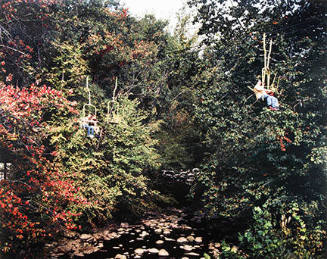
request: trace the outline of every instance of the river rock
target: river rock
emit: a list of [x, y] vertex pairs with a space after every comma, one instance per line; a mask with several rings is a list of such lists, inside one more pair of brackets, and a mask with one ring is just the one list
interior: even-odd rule
[[202, 237], [196, 237], [195, 240], [196, 243], [202, 243]]
[[126, 259], [128, 258], [124, 255], [118, 254], [115, 256], [115, 259]]
[[92, 235], [88, 234], [82, 234], [80, 237], [81, 240], [86, 241], [93, 238]]
[[160, 249], [158, 255], [161, 256], [169, 256], [169, 253], [164, 249]]
[[190, 242], [192, 242], [196, 239], [194, 237], [190, 235], [191, 236], [187, 236], [187, 240]]
[[140, 237], [145, 237], [149, 235], [150, 234], [145, 231], [141, 231], [143, 232], [140, 234]]
[[129, 227], [129, 223], [123, 223], [123, 222], [119, 225], [124, 228], [128, 228]]
[[164, 229], [163, 234], [166, 235], [170, 235], [171, 231], [168, 229]]
[[148, 252], [152, 254], [156, 254], [160, 252], [159, 251], [157, 248], [151, 248], [147, 250], [149, 251]]
[[184, 250], [189, 252], [192, 251], [194, 248], [192, 246], [188, 245], [185, 245], [181, 248], [184, 249]]
[[177, 240], [178, 243], [186, 243], [188, 240], [184, 237], [179, 237]]
[[179, 227], [179, 225], [174, 223], [173, 225], [172, 223], [171, 227], [174, 229], [178, 229]]
[[187, 225], [182, 225], [181, 228], [185, 230], [192, 230], [192, 227], [191, 227]]
[[161, 234], [162, 233], [162, 229], [155, 229], [154, 233], [155, 232], [157, 234]]
[[135, 254], [140, 255], [142, 255], [144, 253], [144, 249], [140, 248], [138, 248], [134, 250]]
[[156, 243], [157, 245], [161, 245], [165, 242], [162, 240], [157, 240]]

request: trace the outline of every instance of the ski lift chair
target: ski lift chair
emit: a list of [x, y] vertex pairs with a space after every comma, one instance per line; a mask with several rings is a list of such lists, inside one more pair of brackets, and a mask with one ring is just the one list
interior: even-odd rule
[[116, 102], [112, 100], [113, 101], [108, 101], [107, 106], [107, 114], [106, 119], [107, 123], [116, 124], [120, 123], [119, 122], [119, 118], [117, 114], [117, 104]]
[[[98, 126], [98, 122], [96, 117], [97, 113], [97, 110], [95, 106], [91, 104], [85, 104], [83, 107], [83, 116], [80, 120], [80, 127], [84, 129], [87, 129], [87, 136], [91, 138], [93, 138], [100, 133], [100, 127]], [[94, 109], [94, 113], [93, 114], [89, 112], [87, 116], [86, 114], [86, 110], [88, 106], [89, 110]]]

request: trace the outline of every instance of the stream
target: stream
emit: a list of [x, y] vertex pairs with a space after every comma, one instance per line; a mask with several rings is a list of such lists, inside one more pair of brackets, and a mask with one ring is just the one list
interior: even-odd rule
[[95, 259], [118, 258], [122, 259], [133, 258], [204, 258], [204, 253], [209, 254], [213, 258], [218, 258], [218, 253], [219, 243], [215, 243], [205, 230], [201, 225], [201, 216], [197, 215], [190, 215], [179, 209], [169, 209], [163, 214], [150, 214], [140, 221], [134, 224], [122, 223], [109, 230], [105, 229], [96, 233], [90, 234], [71, 235], [61, 240], [58, 243], [46, 244], [46, 254], [51, 258], [82, 258]]

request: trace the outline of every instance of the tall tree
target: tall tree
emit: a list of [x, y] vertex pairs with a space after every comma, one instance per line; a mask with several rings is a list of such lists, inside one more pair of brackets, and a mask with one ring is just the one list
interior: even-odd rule
[[[248, 225], [242, 227], [249, 228], [248, 237], [256, 237], [251, 241], [262, 243], [254, 248], [249, 238], [243, 238], [243, 249], [253, 256], [275, 256], [289, 250], [302, 256], [318, 252], [314, 249], [315, 240], [310, 239], [311, 232], [320, 233], [320, 243], [325, 233], [315, 231], [319, 224], [313, 223], [325, 218], [326, 213], [324, 207], [326, 200], [323, 189], [326, 185], [326, 170], [324, 166], [323, 157], [326, 151], [326, 120], [326, 93], [324, 89], [325, 75], [325, 57], [324, 42], [326, 38], [324, 16], [327, 4], [317, 1], [188, 1], [199, 9], [195, 22], [201, 22], [200, 34], [207, 36], [202, 42], [208, 46], [204, 56], [211, 66], [197, 77], [200, 101], [197, 106], [197, 117], [204, 136], [202, 143], [207, 151], [206, 159], [203, 163], [203, 168], [207, 171], [197, 187], [202, 193], [210, 216], [247, 219]], [[271, 60], [271, 71], [281, 77], [277, 96], [281, 104], [281, 110], [274, 112], [267, 109], [253, 98], [248, 88], [253, 86], [263, 67], [262, 33], [273, 39], [273, 46]], [[285, 237], [286, 243], [280, 245], [283, 251], [277, 249], [267, 250], [262, 255], [259, 250], [266, 239], [254, 234], [262, 222], [271, 221], [271, 229], [276, 236], [282, 237], [281, 215], [286, 215], [299, 207], [302, 218], [307, 226], [308, 233], [293, 232]], [[248, 212], [259, 206], [273, 215], [270, 219], [254, 210], [254, 219], [247, 218]], [[310, 241], [307, 248], [298, 240], [302, 238]], [[297, 224], [302, 228], [300, 221], [294, 220], [292, 228]], [[251, 226], [252, 219], [256, 223]]]

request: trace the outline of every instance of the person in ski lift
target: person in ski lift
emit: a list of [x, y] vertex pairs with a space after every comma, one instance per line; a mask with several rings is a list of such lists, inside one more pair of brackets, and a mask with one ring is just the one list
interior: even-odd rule
[[258, 81], [253, 90], [256, 96], [257, 100], [261, 99], [262, 100], [266, 100], [267, 106], [268, 106], [270, 110], [279, 110], [279, 103], [277, 98], [273, 96], [273, 91], [265, 88], [264, 87], [260, 79]]
[[87, 123], [85, 123], [83, 124], [83, 128], [87, 129], [87, 136], [91, 138], [93, 138], [95, 135], [95, 124], [96, 120], [94, 116], [93, 115], [89, 115], [87, 119]]

